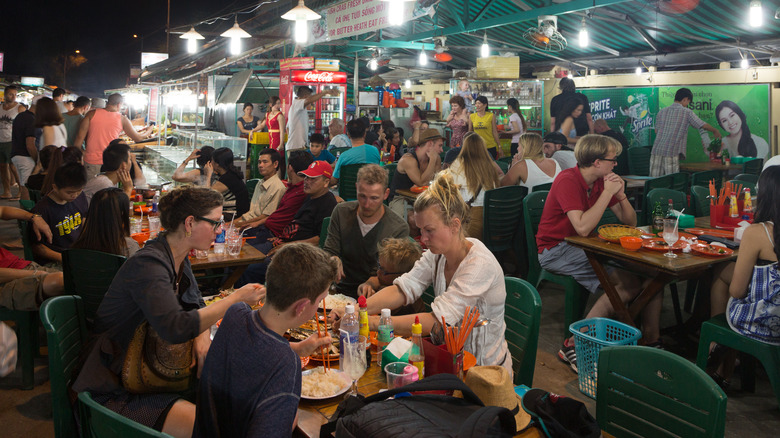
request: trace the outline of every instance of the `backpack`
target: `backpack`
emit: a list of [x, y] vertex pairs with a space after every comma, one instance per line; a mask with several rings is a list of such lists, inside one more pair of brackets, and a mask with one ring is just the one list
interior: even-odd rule
[[[453, 374], [438, 374], [402, 387], [386, 391], [367, 397], [351, 397], [343, 401], [329, 422], [321, 427], [320, 436], [327, 437], [335, 430], [337, 438], [389, 437], [414, 436], [418, 438], [433, 437], [455, 437], [459, 438], [476, 437], [511, 437], [515, 435], [516, 427], [513, 413], [504, 407], [485, 406], [464, 382]], [[461, 391], [464, 398], [435, 394], [403, 394], [420, 391], [455, 391]]]

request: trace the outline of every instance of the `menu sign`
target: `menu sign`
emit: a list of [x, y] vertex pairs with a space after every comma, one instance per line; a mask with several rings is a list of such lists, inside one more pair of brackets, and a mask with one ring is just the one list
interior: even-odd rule
[[[389, 2], [378, 0], [346, 0], [319, 11], [322, 18], [312, 23], [310, 30], [312, 38], [308, 39], [310, 44], [331, 40], [342, 39], [356, 35], [377, 31], [390, 26], [388, 19], [389, 9]], [[415, 1], [406, 1], [404, 3], [403, 23], [433, 12], [431, 6], [421, 6]]]

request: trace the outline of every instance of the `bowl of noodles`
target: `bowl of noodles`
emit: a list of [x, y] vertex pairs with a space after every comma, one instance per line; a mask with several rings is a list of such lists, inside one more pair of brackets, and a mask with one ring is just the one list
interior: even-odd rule
[[301, 398], [311, 400], [322, 400], [334, 397], [344, 393], [351, 387], [351, 382], [344, 372], [336, 369], [330, 369], [326, 371], [323, 367], [318, 367], [313, 369], [302, 371], [302, 377]]

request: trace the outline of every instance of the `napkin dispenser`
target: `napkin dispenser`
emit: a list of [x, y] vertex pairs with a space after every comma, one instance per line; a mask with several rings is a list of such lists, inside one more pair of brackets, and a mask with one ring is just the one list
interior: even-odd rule
[[695, 217], [692, 215], [684, 214], [680, 214], [682, 215], [678, 215], [679, 221], [678, 228], [681, 229], [690, 228], [694, 228], [695, 226]]

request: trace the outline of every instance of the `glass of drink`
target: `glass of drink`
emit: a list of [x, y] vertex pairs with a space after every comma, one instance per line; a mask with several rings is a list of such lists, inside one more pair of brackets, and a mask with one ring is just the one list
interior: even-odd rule
[[209, 251], [207, 250], [197, 250], [196, 248], [195, 252], [196, 258], [199, 259], [207, 259]]
[[664, 219], [663, 238], [665, 242], [669, 245], [669, 251], [663, 255], [667, 257], [672, 258], [676, 258], [677, 256], [672, 250], [672, 246], [677, 242], [679, 238], [677, 224], [678, 222], [676, 218], [669, 219]]
[[130, 219], [130, 234], [134, 234], [142, 232], [142, 222], [141, 218], [133, 217], [131, 218]]
[[241, 251], [243, 242], [243, 238], [239, 235], [234, 235], [229, 237], [228, 237], [226, 242], [227, 244], [227, 251], [230, 256], [238, 256]]
[[156, 237], [159, 232], [161, 228], [160, 218], [157, 216], [151, 216], [148, 218], [149, 224], [149, 229], [151, 237]]
[[[343, 370], [352, 381], [352, 385], [351, 390], [347, 397], [354, 395], [358, 395], [357, 381], [365, 372], [367, 365], [366, 351], [368, 340], [365, 336], [358, 336], [356, 340], [349, 342], [345, 342], [344, 349], [344, 362], [342, 365]], [[349, 337], [345, 335], [344, 340], [349, 341]]]

